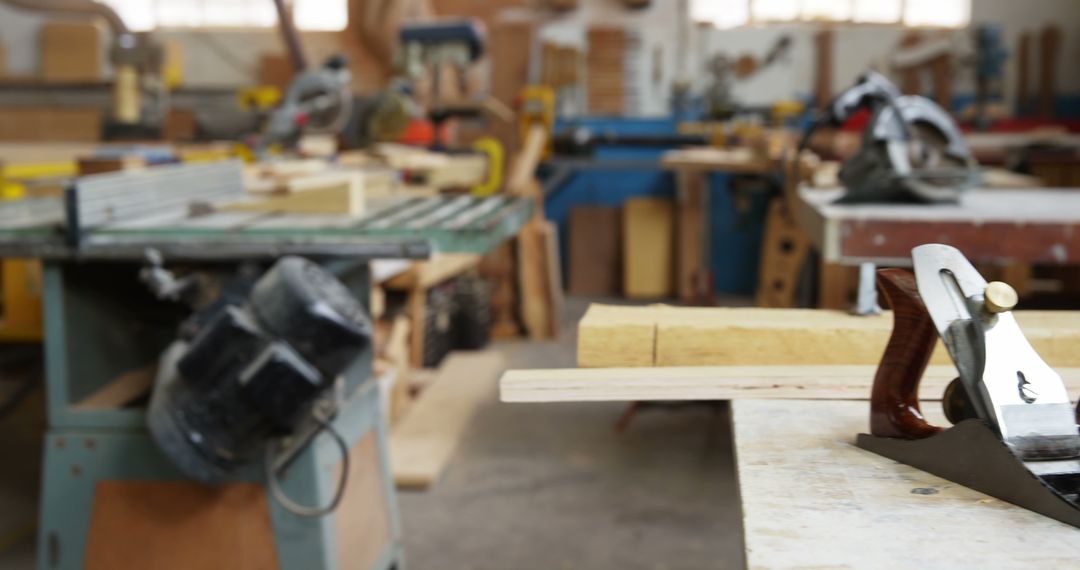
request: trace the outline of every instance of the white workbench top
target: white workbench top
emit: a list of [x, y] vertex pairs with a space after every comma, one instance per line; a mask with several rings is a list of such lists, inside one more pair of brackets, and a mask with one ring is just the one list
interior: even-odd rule
[[[742, 503], [748, 569], [831, 568], [905, 569], [1014, 568], [1058, 569], [1080, 568], [1080, 530], [855, 447], [855, 434], [867, 431], [869, 402], [842, 401], [740, 400], [732, 402], [735, 446]], [[935, 407], [926, 409], [931, 420], [946, 426]]]

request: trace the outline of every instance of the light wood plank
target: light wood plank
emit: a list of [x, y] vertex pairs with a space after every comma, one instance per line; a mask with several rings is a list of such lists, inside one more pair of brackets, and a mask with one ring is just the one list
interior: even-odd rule
[[435, 381], [425, 390], [411, 407], [408, 414], [393, 428], [390, 440], [392, 471], [398, 487], [426, 488], [436, 481], [454, 454], [479, 404], [491, 395], [497, 376], [505, 366], [503, 356], [498, 353], [485, 351], [473, 353], [453, 353], [444, 362]]
[[[649, 307], [623, 307], [592, 305], [579, 325], [578, 367], [783, 365], [878, 364], [891, 332], [893, 320], [890, 311], [875, 317], [853, 316], [841, 311], [805, 309], [720, 308], [690, 308], [656, 305]], [[1028, 340], [1047, 363], [1055, 367], [1080, 367], [1080, 311], [1016, 311], [1015, 315]], [[931, 363], [950, 364], [950, 359], [940, 343]]]
[[622, 235], [623, 239], [623, 292], [626, 297], [638, 299], [655, 299], [671, 297], [674, 293], [675, 223], [673, 200], [665, 198], [631, 198], [626, 201], [623, 207]]
[[481, 258], [478, 254], [454, 253], [447, 253], [434, 256], [428, 260], [415, 263], [410, 269], [387, 280], [383, 284], [385, 288], [393, 290], [405, 290], [417, 288], [426, 289], [463, 274], [477, 267]]
[[[500, 399], [505, 402], [655, 401], [762, 399], [859, 400], [869, 400], [876, 367], [864, 365], [843, 366], [757, 366], [567, 369], [513, 370], [505, 372], [500, 381]], [[921, 383], [920, 400], [939, 401], [947, 384], [958, 375], [955, 368], [951, 366], [930, 366]], [[1080, 368], [1058, 368], [1070, 394], [1080, 395]]]
[[914, 568], [929, 569], [980, 568], [1075, 568], [1080, 547], [1080, 532], [1064, 524], [855, 447], [855, 434], [867, 431], [867, 404], [860, 402], [780, 401], [741, 400], [732, 403], [735, 451], [742, 504], [748, 568], [775, 570], [793, 568]]

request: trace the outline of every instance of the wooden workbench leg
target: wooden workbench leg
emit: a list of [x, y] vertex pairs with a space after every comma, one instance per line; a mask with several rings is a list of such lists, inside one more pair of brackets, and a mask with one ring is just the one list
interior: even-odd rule
[[427, 290], [418, 286], [411, 289], [408, 293], [407, 308], [411, 322], [410, 349], [410, 364], [416, 368], [424, 368], [424, 355], [426, 328], [426, 318]]
[[1031, 281], [1033, 269], [1031, 264], [1021, 263], [1008, 263], [1000, 268], [999, 279], [1013, 287], [1021, 298], [1030, 294], [1031, 290]]
[[809, 241], [790, 214], [785, 200], [777, 198], [771, 201], [767, 218], [755, 301], [755, 306], [773, 308], [790, 308], [796, 305], [795, 296], [799, 278], [809, 250]]
[[707, 213], [704, 207], [704, 194], [707, 181], [703, 172], [683, 170], [676, 173], [677, 185], [677, 281], [678, 298], [685, 304], [696, 304], [702, 299], [708, 285], [707, 272], [704, 266], [703, 241], [705, 237], [704, 217]]
[[829, 263], [822, 261], [820, 265], [819, 284], [819, 309], [847, 310], [852, 307], [857, 293], [858, 281], [858, 268]]

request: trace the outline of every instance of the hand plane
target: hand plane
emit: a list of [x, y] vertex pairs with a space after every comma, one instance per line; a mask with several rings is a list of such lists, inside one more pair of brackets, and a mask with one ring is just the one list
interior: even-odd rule
[[[1011, 311], [1017, 300], [1015, 292], [1003, 282], [988, 283], [957, 248], [930, 243], [913, 249], [914, 274], [906, 269], [883, 269], [878, 272], [878, 285], [894, 311], [894, 328], [874, 380], [871, 397], [870, 434], [858, 434], [857, 446], [1080, 528], [1080, 429], [1061, 377], [1042, 360], [1024, 336]], [[947, 428], [932, 425], [923, 417], [918, 400], [918, 385], [940, 336], [960, 375], [947, 388], [943, 397], [944, 414], [954, 426]]]

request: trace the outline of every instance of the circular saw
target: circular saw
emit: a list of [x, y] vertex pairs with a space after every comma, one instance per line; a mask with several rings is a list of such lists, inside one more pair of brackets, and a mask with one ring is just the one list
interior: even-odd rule
[[894, 85], [881, 75], [871, 72], [861, 78], [857, 84], [839, 96], [830, 106], [826, 120], [834, 125], [840, 125], [860, 109], [868, 109], [873, 114], [864, 131], [861, 150], [843, 163], [839, 176], [847, 191], [839, 203], [908, 202], [937, 203], [954, 203], [979, 182], [978, 167], [959, 129], [948, 113], [927, 97], [902, 95]]

